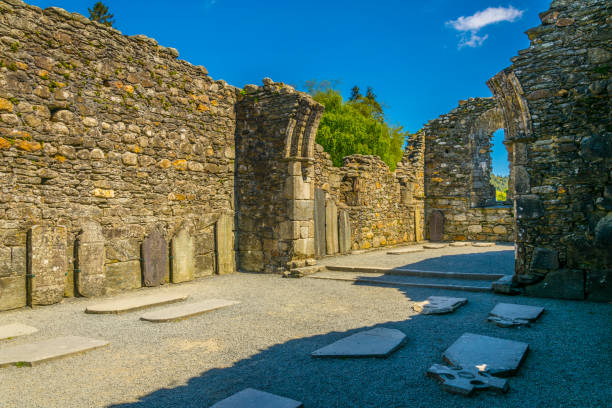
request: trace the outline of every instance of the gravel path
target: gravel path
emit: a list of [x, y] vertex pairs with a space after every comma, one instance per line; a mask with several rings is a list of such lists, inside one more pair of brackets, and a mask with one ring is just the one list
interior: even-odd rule
[[[234, 274], [203, 279], [185, 284], [136, 291], [121, 296], [157, 291], [185, 291], [191, 294], [190, 302], [211, 298], [238, 300], [240, 304], [175, 323], [157, 324], [139, 321], [142, 311], [120, 315], [89, 315], [82, 312], [86, 306], [99, 300], [71, 299], [53, 306], [0, 313], [1, 323], [20, 322], [40, 328], [39, 332], [31, 336], [0, 342], [0, 347], [31, 342], [56, 336], [80, 335], [106, 339], [112, 343], [107, 348], [33, 367], [12, 367], [0, 369], [0, 407], [11, 407], [206, 407], [248, 386], [303, 401], [306, 408], [387, 407], [603, 407], [612, 400], [612, 381], [608, 371], [612, 365], [611, 304], [603, 304], [414, 288], [396, 288], [314, 279], [283, 279], [275, 275]], [[430, 365], [441, 362], [441, 353], [465, 331], [528, 342], [531, 350], [517, 376], [510, 379], [510, 392], [505, 395], [483, 394], [471, 399], [445, 393], [425, 372]], [[310, 358], [310, 352], [357, 331], [382, 326], [401, 330], [409, 336], [406, 345], [387, 359], [323, 360]], [[543, 306], [547, 311], [532, 328], [503, 329], [485, 321], [487, 314], [498, 301]], [[415, 315], [410, 306], [412, 301], [420, 301], [431, 295], [467, 296], [470, 302], [452, 315], [436, 316]]]
[[[422, 252], [397, 255], [387, 255], [388, 248], [367, 252], [362, 254], [325, 258], [319, 263], [327, 265], [358, 266], [389, 268], [407, 267], [420, 270], [454, 272], [477, 273], [491, 273], [514, 274], [514, 244], [497, 244], [491, 247], [447, 247], [439, 249], [426, 249]], [[403, 247], [393, 248], [398, 249]]]

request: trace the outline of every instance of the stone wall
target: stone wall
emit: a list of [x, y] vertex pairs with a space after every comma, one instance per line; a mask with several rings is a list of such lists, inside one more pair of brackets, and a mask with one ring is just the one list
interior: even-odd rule
[[[141, 242], [154, 230], [159, 231], [167, 244], [183, 225], [194, 238], [195, 276], [233, 270], [232, 241], [234, 194], [234, 150], [236, 89], [221, 81], [211, 80], [205, 69], [177, 59], [177, 50], [160, 46], [153, 40], [142, 36], [126, 37], [117, 31], [57, 8], [42, 10], [15, 0], [0, 3], [0, 310], [23, 306], [26, 302], [26, 275], [31, 294], [27, 299], [34, 304], [52, 303], [62, 296], [129, 289], [141, 286]], [[77, 263], [75, 242], [80, 235], [84, 247], [101, 239], [105, 255], [98, 270], [87, 269]], [[166, 280], [172, 280], [168, 267], [164, 265]], [[226, 246], [219, 257], [218, 243]], [[43, 269], [45, 261], [56, 269]], [[91, 285], [102, 286], [102, 291], [92, 290]]]
[[517, 257], [515, 282], [526, 286], [525, 291], [534, 295], [580, 299], [612, 300], [612, 120], [610, 66], [612, 62], [611, 34], [612, 6], [608, 0], [554, 0], [549, 10], [540, 14], [542, 25], [526, 31], [531, 43], [529, 49], [521, 50], [512, 60], [513, 64], [487, 82], [502, 108], [505, 121], [506, 144], [512, 154], [517, 230]]

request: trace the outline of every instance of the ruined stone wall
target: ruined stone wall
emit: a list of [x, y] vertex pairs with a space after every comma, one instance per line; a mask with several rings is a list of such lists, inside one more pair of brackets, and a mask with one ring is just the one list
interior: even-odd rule
[[[25, 301], [27, 259], [37, 265], [37, 246], [52, 245], [54, 256], [63, 251], [65, 259], [58, 262], [63, 282], [45, 283], [71, 297], [75, 291], [74, 275], [80, 271], [75, 262], [74, 238], [89, 220], [101, 226], [105, 250], [103, 279], [97, 282], [110, 292], [141, 286], [141, 241], [153, 230], [159, 230], [168, 243], [181, 224], [188, 227], [195, 240], [195, 276], [219, 272], [219, 254], [214, 252], [217, 240], [232, 248], [232, 226], [234, 198], [234, 147], [236, 90], [222, 81], [211, 80], [205, 69], [177, 59], [176, 50], [159, 46], [154, 40], [142, 36], [126, 37], [117, 31], [57, 8], [42, 10], [15, 0], [0, 3], [0, 310], [23, 306]], [[33, 269], [27, 279], [35, 287], [47, 278]], [[223, 270], [234, 269], [224, 249]], [[27, 241], [27, 231], [35, 225], [43, 225], [49, 229], [33, 229]], [[31, 246], [30, 254], [26, 255], [26, 244]], [[226, 215], [221, 224], [217, 222], [222, 214]]]
[[604, 0], [588, 0], [580, 1], [554, 0], [549, 10], [540, 14], [542, 25], [527, 31], [531, 43], [529, 48], [521, 51], [512, 60], [513, 64], [487, 82], [502, 109], [506, 124], [506, 143], [512, 153], [517, 225], [517, 243], [516, 282], [526, 286], [526, 292], [536, 295], [579, 299], [612, 300], [612, 134], [612, 120], [610, 67], [612, 63], [611, 31], [612, 19], [612, 4]]
[[256, 272], [280, 273], [293, 266], [303, 266], [303, 262], [314, 257], [314, 231], [313, 216], [314, 185], [313, 181], [314, 141], [319, 122], [324, 108], [307, 95], [281, 83], [276, 83], [264, 78], [264, 86], [247, 85], [239, 97], [236, 138], [236, 173], [238, 256], [240, 270]]
[[495, 190], [489, 181], [491, 170], [491, 137], [496, 130], [504, 126], [503, 118], [495, 100], [491, 98], [472, 98], [466, 101], [461, 101], [458, 107], [448, 113], [428, 122], [420, 132], [423, 136], [425, 145], [425, 171], [424, 175], [426, 219], [430, 221], [433, 211], [440, 211], [444, 216], [444, 228], [442, 240], [514, 241], [514, 220], [511, 206], [495, 202]]

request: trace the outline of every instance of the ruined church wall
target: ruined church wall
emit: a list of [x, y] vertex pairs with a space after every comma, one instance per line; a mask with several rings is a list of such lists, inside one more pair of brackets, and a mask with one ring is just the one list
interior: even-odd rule
[[195, 238], [196, 277], [218, 270], [215, 250], [216, 222], [223, 213], [231, 220], [222, 228], [231, 249], [234, 196], [234, 146], [236, 89], [209, 77], [205, 69], [177, 59], [176, 50], [159, 46], [154, 40], [142, 36], [126, 37], [116, 30], [92, 22], [83, 16], [55, 8], [43, 10], [15, 0], [0, 3], [0, 310], [25, 305], [26, 233], [34, 225], [65, 226], [65, 296], [74, 295], [74, 241], [86, 218], [101, 225], [105, 243], [105, 289], [112, 292], [141, 286], [140, 243], [153, 228], [160, 229], [168, 242], [181, 225], [188, 224]]
[[534, 295], [580, 299], [612, 300], [612, 126], [610, 65], [612, 61], [610, 38], [612, 22], [612, 5], [606, 0], [588, 0], [580, 1], [554, 0], [549, 10], [540, 14], [542, 25], [527, 31], [530, 42], [529, 48], [519, 51], [511, 66], [487, 82], [502, 108], [506, 124], [506, 142], [513, 153], [517, 220], [517, 245], [516, 282], [525, 286], [526, 292]]

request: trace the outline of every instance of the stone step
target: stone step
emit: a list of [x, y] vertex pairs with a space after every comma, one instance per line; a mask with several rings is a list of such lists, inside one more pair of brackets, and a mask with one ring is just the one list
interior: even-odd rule
[[241, 302], [221, 299], [209, 299], [200, 302], [184, 304], [150, 312], [143, 315], [140, 320], [143, 320], [153, 322], [169, 322], [188, 318], [211, 311], [240, 303]]
[[109, 345], [108, 341], [76, 336], [67, 336], [47, 340], [35, 343], [9, 347], [0, 350], [0, 367], [4, 367], [12, 365], [23, 366], [21, 365], [32, 366], [40, 363], [81, 353]]
[[448, 279], [482, 280], [495, 281], [507, 275], [501, 274], [470, 273], [456, 272], [426, 271], [408, 268], [386, 268], [364, 267], [336, 266], [330, 265], [325, 268], [330, 271], [347, 272], [374, 273], [383, 273], [388, 275], [407, 276], [430, 277]]
[[0, 340], [9, 339], [21, 336], [32, 334], [37, 332], [38, 330], [37, 328], [18, 323], [0, 326]]
[[487, 292], [492, 290], [492, 285], [491, 281], [468, 281], [464, 279], [448, 279], [412, 276], [402, 276], [383, 274], [371, 274], [365, 277], [362, 273], [356, 272], [341, 272], [328, 271], [321, 272], [308, 276], [308, 278], [315, 279], [323, 279], [377, 284], [407, 287], [414, 287], [444, 289], [452, 290], [476, 292]]
[[85, 313], [96, 314], [116, 314], [139, 310], [150, 307], [173, 303], [183, 301], [188, 298], [188, 294], [178, 294], [156, 293], [155, 294], [135, 296], [126, 298], [117, 299], [113, 299], [86, 307]]

